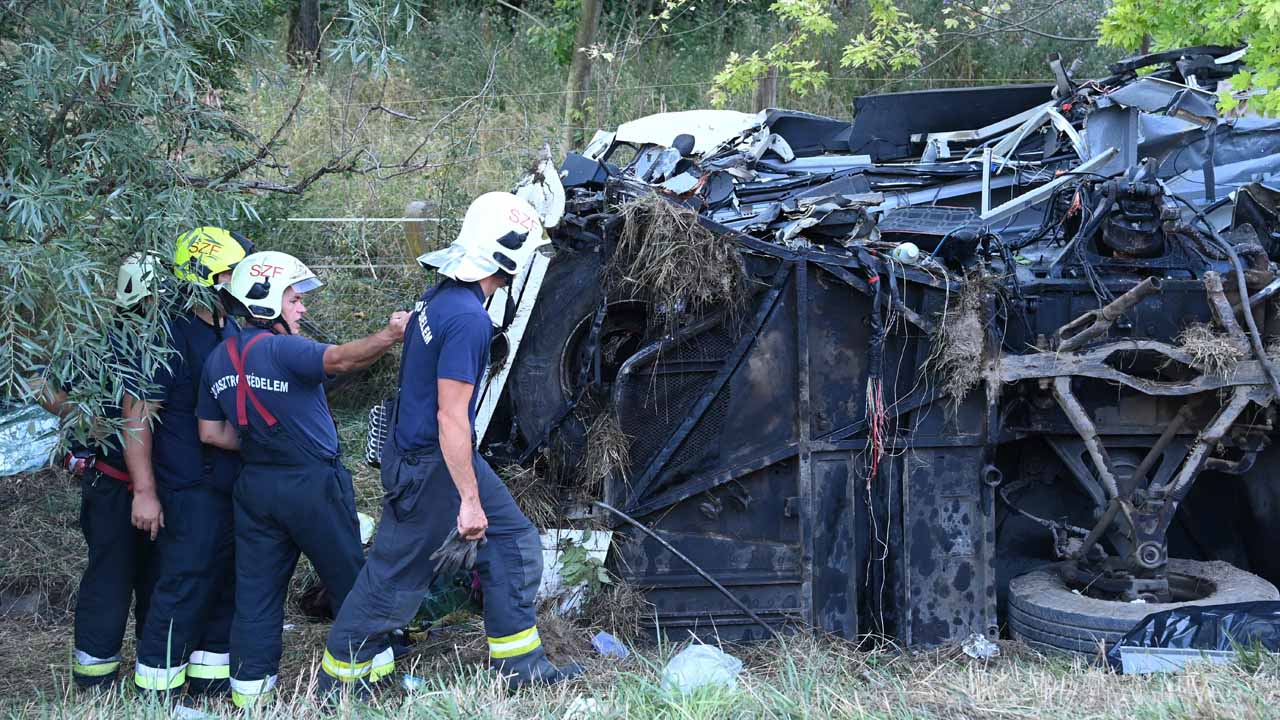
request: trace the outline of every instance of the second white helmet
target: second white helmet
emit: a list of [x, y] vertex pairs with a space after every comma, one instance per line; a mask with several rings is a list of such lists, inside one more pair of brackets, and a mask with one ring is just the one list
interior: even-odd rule
[[423, 254], [417, 259], [422, 266], [436, 268], [441, 274], [461, 282], [474, 282], [501, 272], [514, 276], [522, 272], [532, 260], [534, 255], [549, 244], [537, 211], [525, 200], [507, 192], [490, 192], [477, 197], [468, 208], [458, 237], [449, 247]]
[[118, 269], [115, 296], [115, 303], [122, 308], [131, 308], [144, 298], [156, 294], [156, 287], [159, 283], [159, 273], [160, 263], [155, 255], [148, 253], [134, 253], [126, 258]]
[[264, 251], [247, 256], [235, 266], [231, 280], [224, 288], [225, 292], [237, 301], [249, 316], [258, 320], [272, 320], [281, 316], [285, 289], [293, 287], [295, 292], [303, 293], [319, 287], [323, 284], [308, 267], [292, 255], [276, 251]]

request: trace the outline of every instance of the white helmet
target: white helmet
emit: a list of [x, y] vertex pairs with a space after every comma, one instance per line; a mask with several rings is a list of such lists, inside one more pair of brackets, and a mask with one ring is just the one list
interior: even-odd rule
[[155, 286], [158, 281], [157, 273], [160, 267], [157, 257], [151, 254], [139, 252], [129, 255], [119, 267], [114, 301], [119, 307], [126, 308], [132, 307], [144, 298], [155, 294]]
[[230, 296], [240, 303], [249, 316], [258, 320], [273, 320], [281, 316], [285, 288], [293, 287], [296, 292], [303, 293], [319, 287], [323, 284], [305, 264], [289, 254], [275, 251], [264, 251], [247, 256], [235, 266], [231, 279], [224, 289]]
[[461, 282], [473, 282], [501, 272], [516, 276], [527, 267], [535, 253], [549, 244], [537, 211], [526, 201], [510, 193], [502, 192], [490, 192], [480, 196], [473, 201], [467, 211], [458, 237], [449, 247], [420, 255], [417, 261], [425, 267], [436, 267], [441, 274]]

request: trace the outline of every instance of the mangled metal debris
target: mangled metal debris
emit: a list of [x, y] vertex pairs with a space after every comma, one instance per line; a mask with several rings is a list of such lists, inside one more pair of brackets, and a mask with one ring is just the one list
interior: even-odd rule
[[[484, 452], [528, 465], [552, 444], [570, 467], [581, 462], [590, 439], [579, 405], [609, 413], [627, 443], [626, 466], [607, 475], [602, 498], [655, 531], [657, 539], [604, 514], [596, 519], [617, 528], [611, 565], [656, 605], [655, 629], [762, 638], [760, 624], [810, 626], [851, 637], [877, 631], [909, 644], [930, 644], [1009, 631], [1038, 646], [1086, 652], [1100, 638], [1098, 613], [1138, 598], [1150, 603], [1210, 602], [1228, 592], [1214, 559], [1257, 581], [1242, 600], [1270, 599], [1275, 588], [1240, 568], [1280, 580], [1269, 538], [1280, 528], [1280, 492], [1264, 470], [1272, 456], [1277, 372], [1264, 347], [1280, 334], [1274, 260], [1280, 256], [1280, 122], [1246, 115], [1222, 117], [1213, 102], [1220, 82], [1241, 68], [1230, 48], [1194, 48], [1124, 61], [1106, 79], [1076, 79], [1056, 61], [1054, 85], [902, 93], [856, 99], [853, 122], [776, 109], [753, 115], [704, 111], [648, 117], [603, 134], [561, 164], [565, 212], [551, 233], [558, 254], [536, 277], [516, 281], [516, 314], [528, 323], [483, 404]], [[664, 203], [687, 231], [654, 233], [654, 203]], [[1055, 583], [1009, 583], [1049, 563]], [[706, 297], [674, 281], [671, 274], [731, 293]], [[695, 235], [720, 253], [694, 257], [680, 244]], [[713, 590], [665, 542], [730, 592]], [[562, 496], [581, 500], [570, 473], [562, 475]], [[564, 511], [579, 519], [593, 516], [586, 502]]]

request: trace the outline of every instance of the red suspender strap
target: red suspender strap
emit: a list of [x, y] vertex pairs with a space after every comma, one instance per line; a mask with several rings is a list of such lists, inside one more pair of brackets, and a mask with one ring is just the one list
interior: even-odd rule
[[111, 478], [126, 483], [131, 483], [131, 479], [128, 473], [95, 459], [94, 467], [97, 471]]
[[249, 387], [244, 361], [253, 345], [267, 335], [263, 332], [252, 338], [245, 345], [242, 353], [238, 351], [238, 338], [230, 338], [227, 342], [227, 348], [229, 359], [237, 374], [236, 400], [237, 418], [238, 425], [242, 427], [248, 425], [246, 399], [250, 401], [269, 427], [276, 425], [278, 421], [263, 405]]

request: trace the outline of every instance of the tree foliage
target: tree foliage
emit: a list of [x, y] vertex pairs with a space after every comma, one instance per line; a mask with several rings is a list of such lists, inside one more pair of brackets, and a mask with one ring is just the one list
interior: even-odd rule
[[[711, 97], [713, 104], [723, 106], [731, 94], [745, 92], [771, 68], [775, 68], [797, 94], [802, 96], [827, 84], [829, 74], [818, 61], [806, 55], [808, 45], [814, 40], [833, 35], [839, 27], [832, 16], [830, 4], [821, 0], [776, 0], [768, 8], [788, 34], [765, 51], [754, 51], [750, 55], [730, 54], [725, 66], [715, 77]], [[898, 70], [918, 66], [924, 49], [936, 43], [937, 33], [914, 20], [891, 0], [870, 0], [870, 27], [855, 36], [843, 49], [840, 65], [845, 68], [886, 69]]]
[[[173, 238], [185, 230], [205, 223], [243, 228], [256, 220], [255, 204], [263, 193], [301, 190], [273, 185], [254, 176], [255, 168], [272, 163], [273, 138], [259, 139], [237, 118], [236, 91], [246, 77], [246, 57], [267, 47], [286, 5], [278, 0], [72, 0], [4, 0], [0, 7], [0, 138], [0, 302], [6, 307], [0, 322], [0, 376], [5, 395], [29, 395], [28, 379], [36, 376], [74, 387], [89, 416], [119, 394], [123, 367], [111, 351], [106, 335], [113, 325], [124, 326], [121, 335], [138, 340], [131, 353], [145, 375], [163, 358], [162, 308], [138, 315], [117, 313], [112, 301], [117, 267], [126, 254], [146, 250], [171, 258]], [[404, 25], [410, 13], [398, 3], [350, 1], [334, 49], [354, 61], [377, 66], [395, 59], [386, 39], [391, 21]], [[172, 292], [162, 297], [170, 305], [189, 299]]]
[[1148, 37], [1152, 51], [1196, 45], [1248, 46], [1244, 59], [1250, 69], [1232, 78], [1231, 89], [1220, 92], [1220, 103], [1225, 111], [1235, 109], [1246, 95], [1251, 109], [1265, 115], [1280, 114], [1280, 0], [1116, 0], [1100, 24], [1103, 43], [1129, 50], [1137, 50]]

